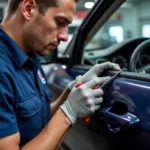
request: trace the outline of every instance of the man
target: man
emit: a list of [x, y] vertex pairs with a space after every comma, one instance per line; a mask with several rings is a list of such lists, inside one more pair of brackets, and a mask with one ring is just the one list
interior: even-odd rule
[[[58, 148], [68, 128], [75, 123], [77, 118], [83, 118], [90, 114], [94, 113], [101, 105], [103, 92], [101, 89], [93, 90], [91, 88], [97, 84], [101, 84], [110, 77], [101, 78], [97, 77], [103, 70], [108, 69], [120, 70], [117, 64], [105, 63], [100, 65], [96, 65], [83, 76], [78, 76], [75, 81], [70, 83], [68, 86], [56, 101], [50, 105], [50, 100], [51, 94], [44, 78], [45, 77], [40, 65], [40, 60], [39, 56], [47, 56], [51, 50], [56, 48], [61, 41], [67, 41], [68, 37], [68, 24], [72, 22], [75, 11], [75, 0], [9, 0], [7, 14], [1, 24], [0, 31], [0, 111], [0, 150], [47, 150], [54, 150]], [[78, 88], [75, 87], [79, 82], [84, 84]]]

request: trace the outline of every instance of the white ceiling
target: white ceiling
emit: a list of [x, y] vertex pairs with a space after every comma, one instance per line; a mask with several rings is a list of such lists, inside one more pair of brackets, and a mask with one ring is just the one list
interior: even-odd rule
[[[96, 0], [79, 0], [79, 2], [77, 4], [77, 10], [86, 10], [86, 8], [84, 6], [85, 2], [87, 2], [91, 1], [89, 2], [93, 1], [94, 2]], [[127, 2], [132, 3], [137, 3], [146, 1], [150, 1], [148, 0], [127, 0]]]
[[[97, 0], [79, 0], [79, 2], [77, 4], [77, 10], [86, 10], [86, 8], [84, 6], [85, 2], [93, 2]], [[148, 0], [127, 0], [127, 2], [132, 3], [142, 2], [145, 1], [150, 1]], [[8, 2], [8, 0], [0, 0], [0, 4], [2, 2]]]

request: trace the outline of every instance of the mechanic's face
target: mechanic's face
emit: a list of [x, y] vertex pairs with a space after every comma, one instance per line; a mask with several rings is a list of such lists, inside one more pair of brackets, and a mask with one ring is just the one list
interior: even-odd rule
[[44, 15], [40, 14], [37, 9], [37, 13], [34, 14], [34, 17], [30, 18], [30, 19], [26, 25], [25, 25], [23, 33], [24, 39], [24, 44], [26, 49], [31, 50], [36, 53], [42, 56], [47, 56], [50, 52], [52, 50], [56, 48], [62, 40], [64, 42], [68, 40], [68, 24], [72, 22], [75, 11], [75, 4], [74, 0], [60, 0], [59, 5], [60, 6], [54, 7], [49, 7], [47, 11], [46, 11]]

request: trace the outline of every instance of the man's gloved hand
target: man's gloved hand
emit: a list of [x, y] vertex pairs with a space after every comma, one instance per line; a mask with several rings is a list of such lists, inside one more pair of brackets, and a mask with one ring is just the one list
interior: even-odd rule
[[120, 71], [120, 66], [117, 64], [109, 62], [105, 62], [107, 63], [97, 64], [94, 66], [87, 72], [82, 76], [82, 83], [87, 83], [85, 82], [92, 80], [90, 79], [95, 79], [96, 78], [102, 74], [104, 70], [111, 69], [111, 70]]
[[[77, 88], [74, 86], [68, 97], [68, 98], [60, 107], [64, 112], [66, 115], [70, 120], [73, 125], [75, 123], [77, 118], [84, 118], [91, 114], [93, 114], [100, 106], [100, 102], [101, 104], [103, 100], [102, 97], [103, 93], [102, 89], [98, 89], [92, 90], [93, 87], [98, 84], [99, 85], [103, 83], [103, 79], [102, 81], [101, 78], [97, 78], [97, 79], [92, 80], [88, 82], [87, 82], [81, 86]], [[75, 81], [76, 86], [79, 82], [80, 84], [80, 77], [77, 77]]]
[[[97, 76], [100, 76], [104, 70], [111, 69], [111, 70], [120, 71], [120, 69], [119, 65], [114, 63], [108, 62], [100, 64], [98, 64], [94, 65], [91, 69], [82, 76], [80, 78], [80, 83], [85, 83], [93, 79], [100, 78]], [[72, 81], [72, 82], [68, 84], [68, 86], [70, 89], [71, 90], [74, 84], [74, 81]], [[105, 76], [104, 78], [101, 79], [104, 80], [105, 80]]]

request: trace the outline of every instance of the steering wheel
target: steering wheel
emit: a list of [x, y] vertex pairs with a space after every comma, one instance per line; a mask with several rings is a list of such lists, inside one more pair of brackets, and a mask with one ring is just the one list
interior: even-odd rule
[[149, 64], [138, 69], [137, 68], [137, 63], [139, 60], [141, 54], [146, 48], [150, 47], [150, 39], [147, 40], [139, 44], [133, 52], [131, 56], [129, 67], [129, 71], [133, 72], [137, 72], [150, 73], [150, 64]]

